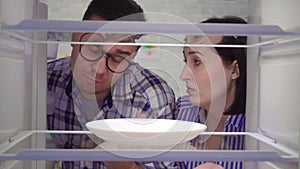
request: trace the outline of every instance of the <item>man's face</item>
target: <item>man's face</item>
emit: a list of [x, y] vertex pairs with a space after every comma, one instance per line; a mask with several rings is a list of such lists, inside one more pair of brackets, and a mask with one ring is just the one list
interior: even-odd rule
[[[110, 91], [112, 86], [120, 77], [124, 71], [130, 64], [132, 59], [136, 53], [138, 48], [137, 46], [121, 45], [109, 44], [111, 45], [101, 44], [96, 44], [96, 42], [123, 43], [133, 43], [135, 39], [131, 36], [127, 35], [100, 33], [73, 33], [72, 41], [79, 42], [89, 42], [84, 44], [72, 44], [73, 49], [71, 56], [71, 63], [72, 67], [73, 77], [76, 83], [84, 97], [88, 99], [101, 99], [105, 98]], [[92, 20], [101, 20], [101, 18], [97, 17], [96, 18], [92, 18]]]

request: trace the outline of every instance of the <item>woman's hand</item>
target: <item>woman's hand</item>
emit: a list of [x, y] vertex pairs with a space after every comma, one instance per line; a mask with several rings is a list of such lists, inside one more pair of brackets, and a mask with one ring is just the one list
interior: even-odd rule
[[223, 169], [223, 167], [217, 164], [211, 162], [207, 162], [207, 163], [200, 165], [194, 168], [195, 169]]

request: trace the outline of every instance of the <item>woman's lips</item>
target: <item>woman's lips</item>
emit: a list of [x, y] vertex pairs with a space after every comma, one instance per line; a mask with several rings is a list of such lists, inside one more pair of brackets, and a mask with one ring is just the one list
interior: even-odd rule
[[186, 92], [189, 94], [191, 94], [195, 92], [196, 90], [190, 87], [187, 87]]

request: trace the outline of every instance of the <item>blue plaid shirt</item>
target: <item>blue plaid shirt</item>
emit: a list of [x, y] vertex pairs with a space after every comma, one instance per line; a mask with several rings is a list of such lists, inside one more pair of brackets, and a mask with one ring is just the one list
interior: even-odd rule
[[[132, 65], [116, 83], [111, 92], [104, 100], [99, 101], [95, 101], [94, 108], [88, 109], [86, 107], [85, 100], [80, 93], [78, 88], [73, 80], [71, 70], [70, 57], [56, 60], [48, 62], [48, 73], [47, 77], [48, 83], [47, 92], [47, 122], [48, 130], [86, 130], [85, 123], [91, 120], [118, 118], [133, 118], [143, 114], [150, 118], [161, 118], [174, 119], [175, 99], [174, 92], [163, 79], [148, 70], [143, 68], [136, 63]], [[92, 138], [93, 142], [87, 135], [77, 134], [54, 134], [51, 135], [53, 143], [59, 148], [93, 148], [96, 146], [95, 142], [100, 141]], [[101, 162], [77, 162], [63, 162], [63, 168], [74, 169], [87, 167], [95, 169], [104, 167]], [[85, 115], [94, 109], [93, 117], [89, 118]]]

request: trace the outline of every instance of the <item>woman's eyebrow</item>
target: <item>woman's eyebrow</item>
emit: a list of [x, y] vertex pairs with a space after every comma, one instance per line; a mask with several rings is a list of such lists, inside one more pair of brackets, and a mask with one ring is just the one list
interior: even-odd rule
[[189, 55], [198, 54], [204, 56], [202, 55], [204, 54], [199, 51], [193, 51], [195, 50], [188, 52]]

